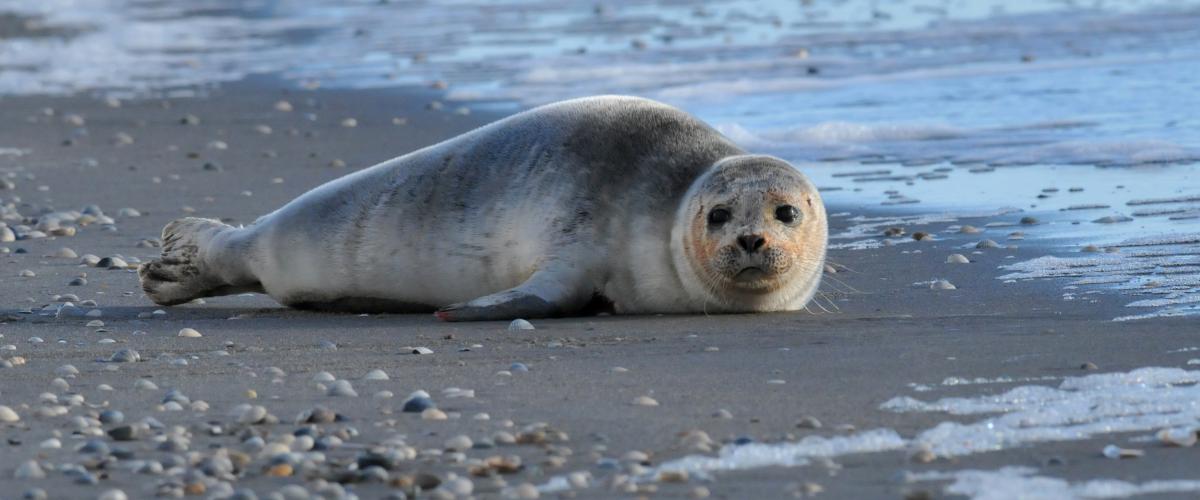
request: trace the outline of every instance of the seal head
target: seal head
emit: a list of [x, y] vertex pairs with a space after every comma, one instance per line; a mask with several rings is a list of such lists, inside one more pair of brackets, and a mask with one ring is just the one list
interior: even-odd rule
[[800, 171], [784, 160], [764, 155], [741, 155], [723, 158], [695, 181], [683, 199], [677, 217], [672, 243], [676, 269], [690, 295], [697, 295], [708, 302], [707, 309], [738, 312], [794, 310], [802, 308], [815, 292], [823, 269], [827, 238], [827, 223], [823, 203], [816, 189]]

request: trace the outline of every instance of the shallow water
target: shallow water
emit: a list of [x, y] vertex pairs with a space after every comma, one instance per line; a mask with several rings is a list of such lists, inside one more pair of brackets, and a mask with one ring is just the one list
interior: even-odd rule
[[[210, 84], [263, 73], [281, 74], [303, 86], [368, 87], [446, 82], [450, 98], [470, 106], [514, 109], [565, 98], [602, 93], [630, 93], [660, 99], [696, 113], [751, 150], [784, 156], [812, 175], [835, 210], [886, 206], [919, 219], [928, 215], [1017, 208], [1047, 223], [1025, 230], [1029, 243], [1042, 244], [1058, 255], [1134, 237], [1196, 233], [1200, 225], [1200, 41], [1200, 1], [983, 1], [951, 0], [880, 2], [853, 0], [686, 2], [630, 0], [599, 3], [565, 3], [536, 0], [426, 2], [414, 0], [323, 2], [312, 0], [201, 0], [186, 2], [111, 0], [9, 1], [0, 6], [73, 33], [70, 37], [14, 38], [0, 41], [0, 94], [101, 92], [118, 95], [190, 94]], [[1096, 273], [1069, 287], [1127, 285]], [[1161, 293], [1200, 297], [1200, 287], [1178, 283]], [[1134, 205], [1136, 199], [1183, 198], [1174, 204]], [[1173, 307], [1171, 314], [1198, 312], [1195, 307]], [[1199, 249], [1187, 245], [1176, 249], [1185, 256]]]

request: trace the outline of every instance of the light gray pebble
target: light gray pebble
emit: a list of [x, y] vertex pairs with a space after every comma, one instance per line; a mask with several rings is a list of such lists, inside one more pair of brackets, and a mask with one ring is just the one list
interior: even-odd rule
[[530, 322], [524, 319], [515, 319], [508, 325], [508, 330], [512, 331], [525, 330], [534, 330], [535, 328]]
[[346, 380], [337, 380], [331, 384], [327, 392], [328, 396], [341, 397], [357, 397], [358, 395], [354, 389], [350, 381]]
[[113, 354], [108, 361], [119, 363], [131, 363], [140, 361], [141, 357], [137, 351], [133, 349], [120, 349]]

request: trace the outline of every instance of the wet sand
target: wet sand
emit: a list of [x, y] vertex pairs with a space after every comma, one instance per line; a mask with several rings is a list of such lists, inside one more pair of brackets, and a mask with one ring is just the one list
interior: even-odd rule
[[[343, 415], [346, 421], [318, 426], [326, 432], [351, 426], [358, 432], [341, 447], [324, 451], [325, 461], [286, 477], [269, 477], [270, 460], [253, 455], [232, 485], [266, 495], [289, 483], [318, 489], [317, 478], [334, 479], [367, 447], [397, 433], [421, 454], [388, 472], [393, 483], [418, 473], [467, 476], [473, 458], [520, 455], [524, 469], [499, 476], [507, 486], [545, 483], [551, 476], [587, 470], [594, 486], [569, 493], [583, 498], [609, 498], [621, 491], [608, 485], [617, 473], [596, 464], [641, 449], [654, 464], [694, 452], [680, 447], [678, 433], [700, 428], [719, 444], [742, 438], [771, 442], [864, 430], [889, 427], [907, 438], [942, 421], [975, 419], [930, 413], [899, 414], [879, 409], [883, 402], [903, 394], [925, 399], [1003, 391], [1014, 384], [940, 387], [946, 377], [1060, 377], [1085, 375], [1080, 365], [1091, 362], [1103, 373], [1149, 366], [1182, 367], [1196, 352], [1169, 352], [1199, 345], [1196, 319], [1158, 319], [1115, 324], [1125, 301], [1102, 293], [1066, 302], [1054, 281], [1002, 283], [997, 266], [1043, 255], [1037, 248], [962, 250], [981, 236], [942, 233], [951, 223], [905, 228], [936, 233], [938, 239], [860, 251], [833, 251], [829, 258], [842, 269], [824, 287], [830, 312], [760, 315], [591, 317], [533, 321], [534, 331], [509, 332], [505, 323], [446, 324], [426, 315], [345, 315], [308, 313], [281, 308], [266, 297], [222, 297], [140, 318], [159, 309], [141, 295], [134, 271], [81, 267], [77, 259], [45, 257], [66, 246], [80, 254], [153, 258], [158, 249], [136, 246], [140, 240], [156, 238], [164, 223], [189, 213], [245, 224], [322, 182], [476, 127], [498, 116], [427, 109], [434, 91], [281, 91], [269, 80], [213, 88], [207, 97], [127, 101], [114, 108], [98, 98], [1, 98], [0, 147], [23, 149], [24, 155], [0, 155], [0, 175], [14, 172], [15, 191], [0, 190], [0, 198], [30, 218], [49, 208], [73, 211], [94, 203], [116, 219], [115, 232], [87, 225], [74, 236], [8, 242], [0, 273], [0, 344], [15, 345], [0, 358], [23, 357], [26, 363], [0, 370], [0, 404], [16, 410], [22, 420], [3, 426], [0, 480], [6, 499], [36, 486], [55, 498], [89, 498], [116, 487], [133, 499], [202, 482], [211, 494], [223, 487], [183, 466], [177, 474], [140, 474], [73, 450], [86, 441], [70, 418], [115, 408], [131, 423], [148, 416], [191, 433], [188, 451], [157, 451], [156, 431], [131, 442], [111, 442], [142, 460], [200, 459], [222, 446], [240, 450], [248, 427], [269, 441], [294, 431], [296, 414], [321, 404]], [[898, 451], [835, 457], [830, 464], [717, 473], [714, 480], [642, 484], [650, 496], [685, 497], [702, 485], [715, 498], [782, 498], [804, 491], [804, 483], [819, 484], [824, 498], [881, 498], [942, 493], [937, 482], [906, 483], [902, 472], [1024, 465], [1066, 480], [1113, 478], [1135, 481], [1192, 478], [1200, 459], [1194, 449], [1166, 448], [1121, 434], [915, 463]], [[432, 452], [462, 433], [477, 441], [500, 430], [515, 434], [538, 422], [565, 433], [567, 440], [467, 450], [464, 457]], [[57, 319], [36, 314], [59, 293], [97, 301], [101, 316]], [[450, 419], [436, 422], [400, 410], [404, 397], [415, 390], [427, 390]], [[86, 405], [70, 408], [66, 415], [38, 417], [43, 392], [83, 395]], [[228, 415], [240, 403], [263, 405], [280, 423], [243, 427]], [[321, 370], [352, 382], [358, 397], [330, 397], [310, 380]], [[159, 411], [170, 387], [209, 405], [208, 411]], [[363, 498], [381, 498], [403, 487], [361, 481], [347, 486]], [[1141, 459], [1112, 461], [1099, 453], [1109, 443], [1146, 449]], [[83, 485], [54, 467], [88, 462], [99, 484]], [[39, 459], [47, 479], [16, 479], [13, 470], [28, 460]], [[505, 487], [493, 479], [473, 477], [476, 496], [497, 496]], [[140, 352], [139, 363], [99, 363], [123, 347]], [[66, 391], [51, 384], [65, 363], [79, 369]], [[957, 290], [932, 290], [912, 283], [948, 279]], [[474, 398], [450, 398], [444, 388], [474, 389]], [[370, 369], [384, 369], [390, 381], [361, 380]], [[796, 428], [801, 416], [817, 417], [821, 429]], [[972, 264], [945, 264], [950, 253], [967, 253]], [[867, 213], [863, 206], [830, 206], [829, 212]], [[134, 390], [137, 379], [153, 380], [158, 390]], [[41, 449], [38, 444], [57, 435], [62, 449]], [[660, 406], [632, 406], [638, 396], [651, 396]], [[176, 336], [184, 327], [202, 332], [200, 339]], [[934, 386], [933, 392], [914, 394], [910, 383]], [[114, 145], [119, 131], [133, 137], [133, 144]], [[140, 211], [141, 217], [116, 216], [126, 206]], [[67, 286], [81, 272], [87, 273], [85, 286]], [[82, 127], [63, 121], [71, 113], [85, 119]], [[844, 217], [834, 217], [831, 233], [847, 226]], [[294, 111], [277, 111], [278, 100], [288, 100]], [[409, 354], [417, 346], [433, 349], [433, 355]], [[221, 435], [211, 435], [205, 423], [223, 426]], [[276, 384], [268, 367], [287, 372]], [[383, 389], [395, 394], [390, 400], [372, 397]], [[530, 368], [506, 375], [514, 362]], [[1015, 223], [1019, 213], [993, 219]], [[724, 408], [732, 419], [712, 417]]]

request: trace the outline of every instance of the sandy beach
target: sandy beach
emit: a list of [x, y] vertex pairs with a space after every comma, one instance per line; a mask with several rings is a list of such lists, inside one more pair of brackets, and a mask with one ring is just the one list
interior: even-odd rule
[[[185, 495], [300, 498], [290, 484], [329, 499], [351, 493], [361, 498], [412, 498], [420, 482], [430, 497], [528, 497], [540, 485], [542, 497], [941, 498], [952, 479], [917, 481], [920, 473], [1020, 466], [1076, 484], [1100, 477], [1142, 484], [1158, 480], [1191, 480], [1200, 461], [1194, 449], [1167, 447], [1151, 437], [1158, 427], [1060, 441], [1048, 440], [959, 454], [922, 454], [914, 443], [878, 443], [878, 450], [809, 452], [809, 465], [683, 474], [653, 468], [688, 455], [714, 456], [722, 446], [830, 442], [888, 428], [906, 441], [943, 422], [975, 423], [981, 416], [882, 409], [895, 396], [926, 400], [999, 394], [1019, 385], [1055, 386], [1070, 378], [1150, 367], [1187, 368], [1199, 345], [1195, 318], [1164, 318], [1114, 323], [1126, 301], [1105, 293], [1066, 302], [1054, 281], [1002, 282], [997, 266], [1044, 255], [1036, 246], [974, 250], [974, 243], [993, 234], [958, 234], [958, 221], [905, 226], [936, 238], [860, 251], [832, 250], [822, 305], [815, 313], [712, 316], [589, 317], [533, 321], [533, 331], [508, 331], [506, 323], [447, 324], [425, 315], [341, 315], [288, 311], [262, 296], [225, 297], [161, 309], [142, 296], [133, 269], [103, 269], [80, 263], [85, 254], [121, 258], [133, 266], [158, 254], [152, 243], [166, 221], [190, 214], [245, 224], [322, 182], [473, 128], [500, 115], [429, 106], [441, 96], [435, 90], [293, 90], [267, 78], [213, 87], [199, 97], [115, 101], [88, 97], [4, 97], [1, 128], [0, 174], [14, 186], [0, 193], [15, 226], [51, 212], [97, 206], [113, 223], [79, 224], [76, 234], [2, 242], [0, 352], [0, 402], [20, 418], [1, 424], [0, 498], [94, 498], [116, 488], [129, 498]], [[425, 390], [441, 412], [403, 413], [406, 395]], [[1107, 444], [1144, 450], [1142, 457], [1115, 461], [1101, 454]], [[830, 213], [887, 215], [886, 208], [830, 205]], [[318, 406], [337, 412], [337, 422], [299, 423]], [[953, 291], [914, 285], [933, 278], [951, 281]], [[114, 353], [132, 349], [140, 362], [113, 362]], [[320, 371], [349, 383], [356, 395], [346, 395], [345, 383], [315, 380]], [[1195, 492], [1180, 486], [1155, 498], [1190, 497]], [[970, 221], [1017, 223], [1019, 213]], [[847, 215], [830, 218], [833, 233], [848, 227]], [[946, 264], [951, 253], [967, 254], [970, 264]], [[126, 425], [130, 434], [117, 441], [111, 432]], [[634, 404], [643, 395], [658, 405]], [[201, 337], [178, 336], [187, 327]]]

